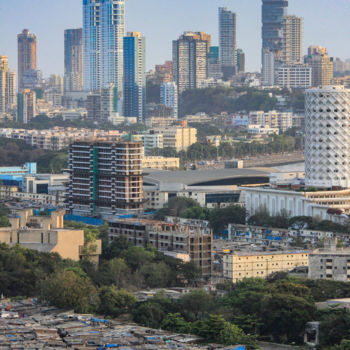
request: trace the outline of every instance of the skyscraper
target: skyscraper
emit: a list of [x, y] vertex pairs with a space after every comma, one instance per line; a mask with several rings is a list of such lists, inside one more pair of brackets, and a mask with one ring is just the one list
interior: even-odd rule
[[173, 77], [178, 88], [178, 92], [181, 93], [188, 89], [194, 89], [198, 87], [199, 83], [207, 78], [207, 54], [210, 48], [210, 35], [200, 33], [186, 32], [177, 40], [173, 40]]
[[327, 49], [319, 46], [318, 47], [310, 46], [308, 50], [308, 54], [305, 58], [305, 63], [309, 65], [312, 69], [312, 87], [325, 86], [330, 85], [333, 78], [333, 58], [330, 58], [327, 53]]
[[28, 29], [24, 29], [20, 35], [19, 33], [17, 37], [18, 47], [18, 85], [19, 89], [23, 89], [23, 75], [25, 71], [30, 70], [36, 70], [37, 66], [37, 61], [36, 50], [37, 40], [34, 34], [30, 33]]
[[245, 72], [245, 54], [242, 49], [237, 49], [236, 52], [236, 62], [237, 66], [236, 72], [238, 73]]
[[272, 52], [267, 48], [263, 50], [262, 57], [262, 84], [266, 86], [273, 86], [275, 82], [275, 62], [274, 53]]
[[350, 118], [350, 90], [340, 86], [327, 86], [322, 88], [306, 90], [305, 113], [305, 128], [306, 132], [305, 141], [305, 168], [306, 172], [305, 180], [306, 186], [310, 186], [330, 188], [335, 187], [350, 188], [350, 127], [348, 121]]
[[123, 92], [124, 112], [124, 117], [137, 117], [138, 122], [141, 123], [145, 120], [146, 89], [145, 68], [145, 38], [138, 32], [129, 32], [127, 36], [124, 39], [124, 88]]
[[161, 97], [161, 101], [160, 99], [161, 104], [172, 109], [172, 117], [176, 119], [178, 118], [178, 98], [177, 87], [175, 82], [164, 82], [161, 87], [161, 91], [160, 93]]
[[284, 18], [287, 14], [288, 0], [262, 0], [262, 46], [263, 52], [267, 49], [274, 54], [275, 61], [282, 61], [283, 39], [283, 24]]
[[122, 92], [123, 72], [123, 39], [125, 31], [125, 4], [124, 0], [83, 0], [83, 34], [84, 56], [84, 90], [92, 91], [109, 86], [111, 83], [115, 85], [120, 93]]
[[288, 64], [300, 64], [302, 61], [302, 18], [297, 17], [293, 15], [285, 16], [283, 20], [283, 48], [282, 59], [283, 63]]
[[18, 94], [17, 101], [17, 122], [20, 122], [26, 124], [36, 116], [36, 94], [35, 92], [28, 89], [24, 89], [23, 91]]
[[16, 103], [16, 72], [11, 72], [8, 66], [8, 56], [0, 56], [0, 113], [7, 113], [11, 108], [15, 107]]
[[79, 91], [83, 90], [83, 32], [81, 28], [77, 29], [69, 29], [65, 30], [64, 35], [64, 83], [65, 91]]
[[236, 14], [230, 11], [225, 8], [219, 8], [219, 38], [220, 58], [223, 72], [226, 77], [232, 76], [235, 72], [236, 63], [236, 27], [237, 23]]

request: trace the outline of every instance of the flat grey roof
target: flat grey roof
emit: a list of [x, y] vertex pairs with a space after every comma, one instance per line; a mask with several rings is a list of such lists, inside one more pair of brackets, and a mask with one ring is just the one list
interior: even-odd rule
[[270, 173], [275, 172], [280, 172], [276, 169], [272, 168], [244, 168], [242, 169], [221, 169], [176, 171], [168, 171], [160, 170], [144, 169], [144, 182], [153, 184], [164, 183], [179, 183], [187, 185], [195, 185], [200, 186], [203, 184], [213, 185], [221, 181], [227, 182], [232, 181], [246, 181], [254, 183], [254, 179], [268, 178]]

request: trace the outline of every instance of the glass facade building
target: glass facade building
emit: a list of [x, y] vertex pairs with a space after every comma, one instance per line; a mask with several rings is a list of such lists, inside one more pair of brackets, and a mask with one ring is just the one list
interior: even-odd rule
[[288, 2], [287, 0], [262, 0], [262, 47], [263, 51], [267, 49], [271, 52], [273, 52], [276, 59], [278, 61], [282, 59], [283, 41], [283, 26], [284, 18], [287, 14]]
[[236, 25], [237, 21], [236, 14], [230, 11], [226, 8], [219, 8], [219, 38], [220, 58], [223, 69], [230, 67], [232, 71], [236, 65]]
[[84, 28], [83, 33], [84, 41], [84, 90], [89, 91], [94, 91], [108, 86], [113, 83], [121, 94], [122, 89], [123, 73], [123, 38], [125, 34], [125, 0], [83, 0], [83, 20]]
[[146, 89], [145, 66], [145, 38], [138, 32], [130, 32], [124, 39], [124, 87], [123, 91], [124, 113], [124, 117], [137, 117], [138, 122], [142, 123], [145, 119]]
[[65, 91], [81, 91], [83, 88], [83, 32], [81, 28], [77, 29], [69, 29], [65, 30], [64, 35], [64, 69], [65, 75], [64, 77]]

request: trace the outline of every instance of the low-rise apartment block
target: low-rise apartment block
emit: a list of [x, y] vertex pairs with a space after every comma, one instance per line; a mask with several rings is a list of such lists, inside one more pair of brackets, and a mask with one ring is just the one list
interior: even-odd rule
[[[63, 258], [77, 261], [87, 254], [83, 230], [69, 229], [64, 229], [64, 217], [65, 211], [53, 211], [50, 216], [37, 216], [33, 215], [33, 209], [27, 209], [16, 213], [15, 217], [10, 218], [11, 227], [0, 228], [0, 242], [13, 246], [17, 244], [25, 248], [36, 250], [40, 252], [53, 253], [57, 253]], [[93, 261], [97, 263], [101, 252], [101, 241], [99, 240], [93, 243], [96, 247], [89, 252], [89, 256]]]
[[308, 266], [308, 259], [309, 253], [305, 251], [297, 252], [281, 252], [236, 252], [223, 255], [223, 277], [231, 282], [235, 283], [245, 278], [251, 278], [255, 277], [264, 278], [275, 272], [288, 271], [300, 266]]
[[212, 263], [213, 239], [212, 231], [208, 226], [208, 222], [197, 220], [174, 218], [167, 218], [167, 221], [160, 221], [140, 219], [133, 219], [115, 220], [109, 221], [109, 238], [112, 242], [115, 238], [123, 236], [126, 237], [128, 241], [137, 246], [144, 247], [150, 244], [159, 251], [166, 253], [169, 252], [188, 255], [191, 261], [202, 270], [203, 276], [209, 277], [211, 273]]
[[69, 147], [69, 145], [78, 140], [95, 140], [100, 138], [113, 139], [118, 139], [122, 135], [116, 130], [107, 131], [101, 130], [95, 130], [71, 128], [56, 127], [46, 130], [30, 130], [22, 129], [0, 128], [0, 137], [22, 140], [31, 146], [47, 150], [58, 151]]
[[325, 248], [314, 250], [309, 256], [309, 268], [308, 277], [312, 279], [326, 279], [346, 282], [350, 281], [350, 248], [337, 248], [337, 237], [332, 239], [327, 239], [325, 242]]
[[180, 165], [180, 159], [177, 157], [171, 157], [151, 156], [147, 156], [149, 157], [144, 157], [142, 160], [142, 167], [143, 169], [147, 168], [151, 169], [168, 170], [172, 170], [179, 169]]
[[187, 151], [188, 147], [197, 142], [197, 129], [191, 127], [183, 126], [177, 126], [162, 128], [156, 128], [151, 132], [162, 134], [163, 136], [163, 147], [167, 149], [167, 147], [176, 149], [177, 152], [182, 151]]

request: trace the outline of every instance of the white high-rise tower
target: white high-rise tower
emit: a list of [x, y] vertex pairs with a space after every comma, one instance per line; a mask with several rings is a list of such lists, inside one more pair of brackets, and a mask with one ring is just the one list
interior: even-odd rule
[[83, 27], [84, 63], [84, 90], [88, 91], [92, 91], [107, 87], [113, 84], [118, 88], [118, 92], [121, 93], [123, 84], [123, 40], [125, 33], [125, 0], [83, 0]]
[[305, 128], [306, 132], [305, 141], [305, 150], [306, 186], [325, 188], [350, 188], [350, 89], [346, 89], [341, 86], [326, 86], [321, 88], [306, 90], [305, 115]]

